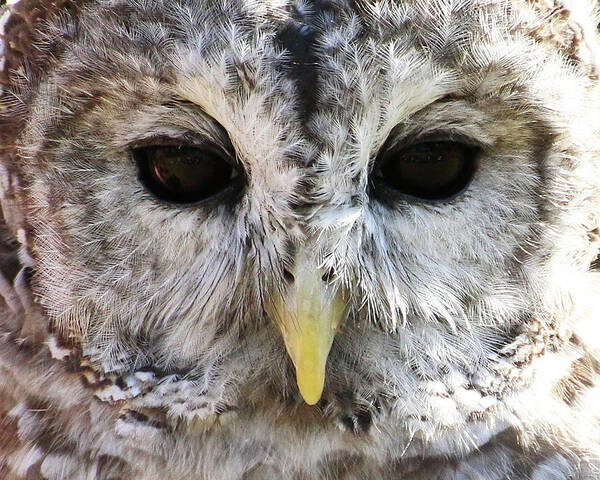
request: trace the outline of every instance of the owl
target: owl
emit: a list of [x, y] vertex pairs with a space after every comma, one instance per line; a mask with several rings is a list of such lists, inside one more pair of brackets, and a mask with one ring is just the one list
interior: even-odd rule
[[600, 121], [598, 4], [593, 0], [9, 0], [0, 11], [0, 476], [5, 480], [591, 480], [600, 478]]

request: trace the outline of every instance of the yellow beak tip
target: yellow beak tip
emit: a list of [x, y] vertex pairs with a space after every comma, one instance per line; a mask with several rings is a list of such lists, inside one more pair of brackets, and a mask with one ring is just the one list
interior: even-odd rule
[[321, 397], [321, 393], [305, 392], [300, 391], [302, 392], [301, 393], [305, 402], [309, 405], [315, 405], [319, 401]]
[[324, 388], [327, 359], [337, 330], [347, 315], [348, 306], [347, 295], [343, 289], [324, 284], [320, 269], [315, 267], [315, 262], [300, 258], [296, 263], [294, 275], [296, 280], [294, 288], [284, 294], [277, 294], [267, 306], [269, 314], [276, 322], [281, 330], [286, 349], [296, 369], [296, 379], [299, 390], [305, 402], [309, 405], [314, 405], [320, 400]]
[[297, 371], [297, 384], [300, 392], [305, 402], [309, 405], [315, 405], [320, 399], [322, 395], [324, 384], [324, 371], [322, 375], [303, 375], [304, 372]]

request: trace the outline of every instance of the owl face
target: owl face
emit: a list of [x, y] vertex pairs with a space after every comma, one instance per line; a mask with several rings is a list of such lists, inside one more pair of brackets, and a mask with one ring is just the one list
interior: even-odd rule
[[597, 179], [597, 108], [587, 44], [550, 37], [540, 25], [546, 11], [541, 3], [513, 1], [423, 1], [314, 5], [261, 2], [160, 1], [81, 2], [75, 16], [57, 18], [42, 35], [43, 54], [52, 55], [43, 76], [15, 89], [28, 99], [27, 119], [17, 141], [19, 174], [35, 264], [34, 288], [55, 329], [76, 343], [98, 368], [108, 373], [143, 368], [183, 373], [226, 403], [254, 412], [277, 408], [301, 409], [303, 399], [322, 408], [313, 420], [327, 429], [337, 421], [359, 432], [376, 422], [385, 431], [429, 438], [437, 431], [473, 426], [506, 392], [521, 388], [529, 381], [520, 371], [515, 382], [502, 376], [516, 345], [533, 325], [552, 326], [559, 312], [570, 311], [597, 249], [588, 233], [596, 229]]

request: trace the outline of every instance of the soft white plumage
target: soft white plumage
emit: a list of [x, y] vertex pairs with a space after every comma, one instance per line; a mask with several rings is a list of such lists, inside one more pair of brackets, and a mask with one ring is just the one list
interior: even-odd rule
[[0, 477], [9, 480], [236, 479], [591, 480], [600, 476], [600, 337], [597, 326], [600, 279], [594, 271], [600, 236], [600, 111], [596, 1], [587, 0], [451, 0], [288, 2], [225, 0], [22, 0], [5, 6], [0, 21], [0, 188], [3, 218], [0, 230], [0, 331]]

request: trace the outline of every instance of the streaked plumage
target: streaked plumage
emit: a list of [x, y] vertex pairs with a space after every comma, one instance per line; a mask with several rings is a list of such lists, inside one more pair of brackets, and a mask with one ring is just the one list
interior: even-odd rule
[[[131, 0], [19, 0], [4, 7], [0, 22], [0, 196], [3, 218], [0, 235], [0, 478], [8, 480], [221, 479], [592, 480], [600, 476], [600, 340], [597, 309], [600, 279], [594, 269], [600, 246], [600, 109], [596, 1], [586, 0], [399, 0], [395, 1]], [[153, 156], [204, 151], [223, 187], [206, 183], [207, 198], [178, 201], [177, 171]], [[444, 192], [404, 188], [414, 165], [389, 163], [402, 154], [417, 163], [432, 151], [447, 154], [465, 173]], [[315, 318], [327, 320], [309, 336]], [[464, 166], [475, 151], [472, 172]]]

